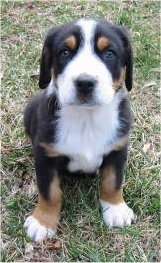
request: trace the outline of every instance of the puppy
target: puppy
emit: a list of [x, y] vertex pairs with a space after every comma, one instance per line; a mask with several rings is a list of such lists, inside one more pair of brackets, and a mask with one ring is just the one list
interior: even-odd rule
[[132, 88], [132, 49], [125, 28], [111, 24], [103, 20], [81, 19], [66, 25], [55, 27], [49, 31], [44, 43], [40, 68], [39, 87], [44, 90], [30, 101], [26, 108], [24, 117], [25, 129], [32, 142], [38, 186], [38, 203], [32, 214], [26, 220], [24, 226], [29, 237], [37, 242], [41, 242], [45, 238], [54, 236], [59, 222], [62, 203], [62, 191], [60, 187], [61, 176], [66, 172], [74, 173], [81, 172], [88, 174], [99, 171], [102, 178], [100, 193], [100, 204], [102, 208], [104, 221], [107, 226], [114, 227], [130, 226], [134, 218], [134, 213], [125, 203], [122, 192], [123, 172], [127, 156], [127, 150], [128, 140], [131, 123], [131, 117], [127, 94]]

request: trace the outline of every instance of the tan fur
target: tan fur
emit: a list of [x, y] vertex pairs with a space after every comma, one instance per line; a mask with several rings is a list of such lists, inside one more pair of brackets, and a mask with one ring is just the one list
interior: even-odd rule
[[125, 68], [122, 68], [120, 75], [118, 79], [114, 81], [113, 86], [115, 90], [118, 90], [121, 86], [122, 88], [124, 81], [125, 83], [125, 76], [126, 72]]
[[101, 51], [102, 51], [109, 46], [109, 40], [105, 37], [101, 37], [98, 39], [97, 46], [98, 50]]
[[62, 204], [62, 192], [60, 188], [60, 184], [59, 179], [55, 174], [53, 181], [50, 186], [50, 196], [49, 200], [45, 200], [39, 193], [38, 200], [38, 204], [36, 208], [34, 210], [32, 215], [43, 225], [49, 228], [56, 229], [58, 225], [60, 217], [60, 213]]
[[101, 200], [109, 202], [113, 204], [118, 204], [123, 201], [122, 189], [118, 190], [116, 190], [116, 175], [114, 170], [112, 166], [107, 166], [109, 167], [105, 167], [101, 172], [102, 182], [100, 192], [100, 198]]
[[112, 150], [118, 151], [123, 148], [126, 144], [128, 144], [129, 135], [125, 135], [125, 136], [120, 138], [113, 146]]
[[68, 47], [72, 50], [74, 50], [76, 47], [76, 38], [73, 36], [68, 37], [65, 41], [65, 42], [67, 46]]
[[46, 152], [46, 155], [49, 157], [57, 157], [64, 156], [58, 152], [54, 151], [54, 150], [52, 145], [45, 142], [41, 142], [40, 145], [40, 146], [44, 148]]

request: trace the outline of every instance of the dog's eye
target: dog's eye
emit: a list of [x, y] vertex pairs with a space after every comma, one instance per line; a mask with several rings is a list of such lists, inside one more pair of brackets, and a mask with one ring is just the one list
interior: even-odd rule
[[59, 56], [64, 59], [68, 58], [70, 55], [70, 50], [66, 48], [64, 48], [64, 49], [60, 51]]
[[116, 56], [115, 52], [112, 50], [107, 50], [103, 52], [102, 56], [104, 60], [111, 60], [115, 58]]

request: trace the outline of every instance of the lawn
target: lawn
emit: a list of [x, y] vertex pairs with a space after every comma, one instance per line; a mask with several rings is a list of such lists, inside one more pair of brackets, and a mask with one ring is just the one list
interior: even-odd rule
[[[1, 148], [1, 191], [2, 197], [1, 202], [2, 262], [15, 262], [19, 261], [38, 262], [68, 261], [109, 262], [159, 262], [159, 243], [160, 238], [159, 231], [160, 210], [159, 187], [159, 159], [161, 154], [160, 145], [160, 124], [159, 72], [160, 68], [159, 62], [160, 56], [159, 33], [159, 1], [18, 1], [6, 1], [2, 0], [2, 22], [1, 37], [2, 41], [1, 106], [2, 127], [1, 132], [2, 143]], [[35, 174], [33, 157], [30, 143], [25, 135], [23, 125], [23, 110], [30, 96], [38, 90], [38, 71], [43, 39], [48, 29], [54, 24], [62, 24], [79, 17], [100, 17], [126, 26], [130, 31], [134, 54], [134, 88], [130, 94], [130, 98], [133, 115], [133, 125], [130, 138], [128, 161], [125, 174], [126, 180], [125, 194], [127, 202], [134, 210], [138, 217], [136, 224], [122, 229], [108, 229], [102, 221], [98, 200], [99, 192], [99, 178], [90, 179], [85, 177], [68, 179], [64, 187], [64, 202], [61, 220], [56, 242], [52, 244], [36, 245], [27, 237], [23, 228], [24, 220], [36, 203], [37, 193], [35, 182]]]

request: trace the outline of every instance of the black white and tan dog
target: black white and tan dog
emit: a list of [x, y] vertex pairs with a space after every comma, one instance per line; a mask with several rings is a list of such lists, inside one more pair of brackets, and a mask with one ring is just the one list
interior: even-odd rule
[[103, 218], [106, 225], [112, 227], [118, 227], [129, 226], [134, 220], [134, 213], [127, 205], [124, 200], [122, 191], [123, 173], [127, 157], [127, 150], [128, 140], [131, 123], [131, 115], [127, 95], [132, 87], [132, 49], [126, 29], [120, 26], [116, 26], [103, 20], [87, 19], [80, 19], [65, 25], [55, 27], [49, 31], [44, 43], [40, 68], [39, 87], [44, 90], [30, 101], [25, 110], [24, 122], [26, 131], [32, 142], [38, 186], [38, 203], [32, 214], [26, 220], [24, 226], [29, 236], [37, 242], [41, 242], [45, 238], [54, 236], [59, 223], [62, 203], [62, 191], [60, 187], [61, 178], [65, 172], [69, 173], [82, 172], [86, 174], [94, 173], [99, 171], [102, 180], [100, 190], [100, 204], [103, 210]]

